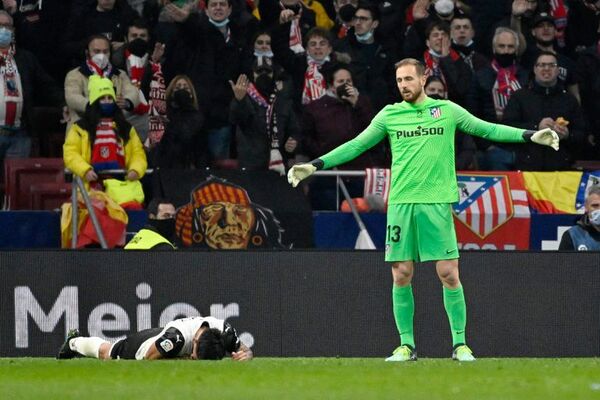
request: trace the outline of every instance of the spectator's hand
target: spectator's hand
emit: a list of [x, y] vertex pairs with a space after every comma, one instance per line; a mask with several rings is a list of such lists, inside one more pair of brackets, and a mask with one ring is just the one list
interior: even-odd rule
[[596, 145], [596, 140], [594, 135], [592, 134], [591, 134], [587, 136], [587, 140], [589, 144], [593, 147], [597, 146]]
[[308, 164], [299, 164], [292, 166], [288, 173], [288, 181], [293, 187], [297, 187], [300, 182], [305, 179], [311, 175], [315, 172], [317, 168], [314, 165], [306, 163]]
[[516, 17], [519, 17], [523, 15], [527, 9], [527, 0], [514, 0], [512, 4], [512, 15]]
[[93, 169], [90, 169], [85, 173], [84, 178], [86, 182], [92, 182], [97, 180], [98, 178], [98, 176]]
[[567, 126], [564, 126], [559, 124], [555, 124], [554, 126], [554, 130], [559, 136], [560, 140], [564, 140], [568, 138], [569, 134], [569, 130]]
[[538, 125], [538, 129], [549, 128], [553, 129], [555, 125], [555, 121], [552, 118], [546, 117], [540, 121]]
[[280, 24], [284, 24], [300, 17], [296, 15], [293, 10], [287, 9], [285, 9], [281, 11], [279, 18], [279, 22]]
[[348, 101], [354, 108], [356, 105], [358, 100], [359, 94], [357, 88], [353, 86], [348, 84], [347, 86], [346, 84], [346, 90], [348, 94], [348, 96], [342, 96], [341, 98], [346, 101]]
[[130, 170], [127, 172], [126, 179], [126, 180], [131, 181], [139, 180], [139, 174], [134, 170]]
[[286, 142], [284, 146], [285, 151], [289, 153], [293, 153], [297, 147], [298, 143], [299, 142], [295, 139], [291, 137], [289, 137]]
[[159, 63], [161, 60], [164, 54], [165, 50], [165, 44], [157, 42], [154, 47], [153, 53], [152, 53], [151, 57], [151, 61], [155, 63]]
[[122, 95], [118, 95], [116, 98], [116, 102], [117, 106], [121, 109], [126, 109], [128, 106], [127, 102], [123, 96]]
[[70, 114], [69, 110], [67, 106], [63, 106], [62, 111], [62, 118], [60, 121], [60, 123], [68, 123], [70, 120]]
[[236, 83], [235, 84], [230, 80], [229, 82], [234, 94], [235, 99], [239, 101], [240, 101], [246, 96], [249, 83], [249, 81], [246, 75], [245, 74], [241, 74], [238, 78]]
[[413, 6], [412, 12], [414, 21], [427, 18], [429, 14], [428, 10], [430, 6], [430, 1], [428, 0], [416, 0]]
[[168, 0], [165, 4], [164, 8], [167, 14], [170, 18], [176, 22], [183, 22], [187, 20], [190, 14], [191, 8], [187, 6], [187, 5], [181, 8], [174, 4], [169, 1]]
[[239, 351], [231, 353], [231, 358], [235, 361], [247, 361], [252, 359], [253, 357], [253, 352], [248, 348], [244, 345], [242, 345], [239, 350]]
[[450, 54], [450, 50], [451, 44], [450, 37], [446, 35], [443, 35], [441, 41], [441, 57], [446, 57]]
[[559, 137], [556, 132], [549, 128], [545, 128], [537, 131], [531, 136], [531, 141], [537, 144], [544, 145], [551, 147], [558, 152], [559, 148]]
[[2, 0], [3, 8], [5, 11], [12, 15], [16, 13], [17, 9], [17, 4], [16, 0]]

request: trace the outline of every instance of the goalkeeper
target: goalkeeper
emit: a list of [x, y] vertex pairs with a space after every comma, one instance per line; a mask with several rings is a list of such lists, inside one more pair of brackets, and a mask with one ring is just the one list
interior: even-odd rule
[[400, 345], [386, 361], [415, 361], [417, 356], [413, 331], [414, 301], [411, 284], [415, 262], [436, 261], [436, 271], [442, 283], [444, 304], [451, 330], [453, 346], [452, 359], [460, 361], [475, 361], [473, 354], [465, 341], [466, 307], [464, 292], [459, 278], [457, 241], [451, 211], [451, 204], [459, 201], [454, 159], [454, 137], [456, 129], [490, 140], [501, 142], [532, 142], [559, 150], [559, 139], [556, 133], [548, 128], [538, 131], [529, 131], [483, 121], [469, 114], [466, 110], [450, 101], [429, 99], [424, 91], [425, 80], [424, 67], [418, 60], [408, 58], [396, 63], [396, 80], [403, 102], [387, 106], [377, 114], [368, 127], [355, 138], [310, 163], [296, 165], [288, 172], [288, 180], [294, 187], [317, 170], [331, 168], [353, 159], [387, 137], [392, 151], [392, 169], [391, 188], [388, 203], [385, 260], [392, 263], [393, 288], [392, 293], [394, 318], [400, 335]]

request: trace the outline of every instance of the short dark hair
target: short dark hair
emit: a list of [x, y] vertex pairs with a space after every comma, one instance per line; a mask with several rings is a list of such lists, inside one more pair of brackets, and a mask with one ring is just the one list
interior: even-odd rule
[[380, 19], [380, 12], [378, 7], [374, 4], [368, 1], [359, 1], [359, 2], [355, 11], [362, 9], [370, 12], [371, 16], [374, 21], [379, 21]]
[[[228, 6], [231, 7], [232, 7], [232, 0], [227, 0]], [[208, 8], [208, 2], [209, 4], [210, 0], [206, 0], [205, 3]]]
[[345, 70], [349, 72], [352, 77], [352, 71], [349, 65], [344, 63], [338, 62], [331, 62], [325, 64], [322, 69], [326, 84], [329, 86], [333, 85], [334, 76], [337, 72], [341, 70]]
[[536, 64], [541, 56], [553, 56], [558, 63], [558, 57], [556, 53], [552, 51], [550, 51], [544, 50], [539, 52], [536, 58]]
[[127, 27], [127, 32], [128, 34], [130, 28], [133, 27], [140, 29], [144, 29], [147, 30], [150, 35], [150, 28], [148, 23], [145, 19], [141, 18], [136, 18], [130, 22]]
[[146, 209], [148, 213], [148, 214], [152, 214], [157, 215], [158, 213], [158, 209], [159, 205], [164, 204], [171, 204], [173, 203], [169, 200], [165, 198], [158, 197], [154, 197], [148, 204]]
[[428, 39], [431, 33], [434, 29], [437, 29], [442, 31], [449, 35], [450, 35], [450, 25], [445, 21], [432, 21], [427, 27], [425, 33], [425, 38]]
[[318, 27], [312, 27], [306, 34], [304, 39], [306, 44], [308, 41], [314, 37], [321, 37], [327, 40], [328, 41], [330, 46], [332, 46], [332, 38], [330, 33], [328, 30]]
[[89, 47], [92, 41], [97, 40], [104, 40], [108, 43], [109, 51], [111, 51], [111, 42], [105, 35], [101, 34], [94, 34], [90, 36], [89, 35], [86, 45], [85, 50], [88, 51], [89, 49]]
[[202, 360], [221, 360], [225, 355], [225, 344], [221, 333], [222, 332], [215, 328], [211, 328], [205, 330], [200, 336], [198, 340], [197, 354], [197, 359]]

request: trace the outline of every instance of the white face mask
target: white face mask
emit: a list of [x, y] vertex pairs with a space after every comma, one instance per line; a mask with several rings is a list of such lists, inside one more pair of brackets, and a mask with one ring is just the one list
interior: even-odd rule
[[368, 41], [370, 41], [373, 36], [373, 31], [369, 31], [361, 35], [355, 33], [356, 38], [359, 43], [365, 43]]
[[441, 16], [448, 16], [453, 12], [454, 8], [454, 2], [451, 0], [437, 0], [434, 6], [436, 12]]
[[104, 69], [108, 64], [108, 59], [107, 55], [102, 53], [99, 53], [94, 55], [91, 59], [93, 63], [97, 65], [100, 69]]
[[589, 217], [590, 223], [596, 226], [600, 226], [600, 210], [594, 210], [589, 213]]

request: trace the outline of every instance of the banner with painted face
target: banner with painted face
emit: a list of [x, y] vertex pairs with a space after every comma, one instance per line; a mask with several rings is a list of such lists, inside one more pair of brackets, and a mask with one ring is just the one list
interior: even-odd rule
[[312, 247], [312, 212], [304, 194], [299, 190], [292, 188], [283, 177], [268, 171], [261, 172], [231, 171], [178, 171], [160, 170], [155, 175], [155, 184], [154, 193], [171, 200], [178, 207], [176, 219], [176, 233], [178, 246], [226, 250], [262, 248], [301, 248]]

